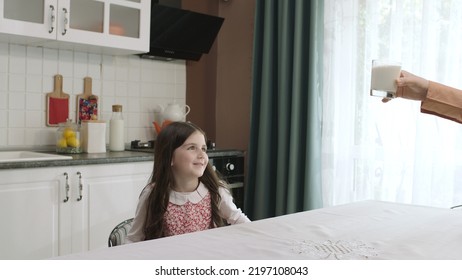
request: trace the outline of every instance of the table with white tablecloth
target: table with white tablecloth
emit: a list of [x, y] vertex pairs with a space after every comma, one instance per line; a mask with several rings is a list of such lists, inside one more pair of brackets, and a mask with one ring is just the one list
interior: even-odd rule
[[321, 259], [390, 259], [394, 260], [413, 259], [417, 260], [428, 259], [455, 259], [462, 260], [462, 210], [455, 210], [378, 201], [361, 201], [348, 204], [324, 208], [255, 221], [250, 223], [228, 226], [204, 231], [96, 250], [84, 253], [64, 256], [60, 259], [190, 259]]

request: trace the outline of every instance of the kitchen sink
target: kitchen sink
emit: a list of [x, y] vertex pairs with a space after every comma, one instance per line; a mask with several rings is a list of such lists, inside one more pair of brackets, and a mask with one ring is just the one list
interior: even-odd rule
[[11, 162], [37, 161], [48, 160], [68, 160], [72, 159], [72, 156], [60, 155], [48, 153], [41, 152], [23, 151], [0, 151], [0, 163]]

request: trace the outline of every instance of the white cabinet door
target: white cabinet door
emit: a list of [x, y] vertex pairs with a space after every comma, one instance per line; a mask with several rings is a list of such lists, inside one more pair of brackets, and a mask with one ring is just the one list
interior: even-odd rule
[[78, 226], [75, 230], [75, 233], [84, 233], [84, 235], [77, 240], [82, 240], [89, 246], [78, 248], [83, 251], [107, 247], [109, 234], [116, 225], [126, 219], [134, 217], [136, 208], [141, 191], [147, 184], [151, 174], [153, 166], [153, 162], [144, 162], [142, 163], [118, 164], [99, 166], [88, 166], [82, 173], [84, 184], [84, 198], [87, 205], [83, 221]]
[[131, 53], [141, 53], [149, 51], [150, 19], [150, 0], [108, 0], [104, 1], [90, 0], [59, 0], [57, 42], [52, 42], [46, 45], [53, 45], [66, 46], [66, 42], [72, 43], [73, 49], [95, 51], [102, 47], [112, 49], [114, 53], [125, 53], [129, 51]]
[[60, 236], [59, 227], [59, 222], [61, 214], [59, 197], [62, 195], [59, 180], [54, 180], [56, 169], [21, 169], [19, 170], [0, 170], [0, 205], [1, 209], [0, 214], [1, 227], [0, 232], [0, 259], [43, 259], [59, 256], [59, 240]]
[[150, 21], [150, 0], [26, 0], [0, 0], [0, 40], [14, 43], [21, 43], [31, 45], [101, 53], [122, 54], [144, 53], [149, 51]]
[[55, 180], [60, 182], [61, 195], [58, 200], [60, 207], [59, 230], [59, 255], [64, 255], [74, 253], [76, 245], [79, 241], [76, 239], [75, 226], [81, 221], [85, 211], [85, 205], [83, 199], [79, 199], [79, 167], [66, 167], [55, 174]]
[[1, 36], [7, 38], [9, 34], [14, 42], [30, 43], [36, 41], [43, 41], [43, 39], [56, 39], [56, 31], [55, 33], [56, 20], [57, 0], [0, 0], [0, 32], [4, 34]]
[[[140, 193], [147, 184], [151, 174], [153, 166], [153, 162], [142, 162], [138, 163], [124, 163], [97, 165], [76, 166], [67, 170], [70, 189], [69, 202], [61, 204], [61, 210], [63, 214], [60, 219], [60, 226], [61, 234], [59, 255], [63, 255], [82, 252], [108, 246], [108, 238], [111, 231], [119, 222], [134, 216]], [[62, 187], [64, 191], [66, 182], [60, 173]]]
[[140, 193], [149, 180], [153, 166], [153, 162], [141, 162], [49, 168], [40, 168], [0, 170], [0, 220], [2, 224], [0, 232], [0, 259], [43, 259], [100, 248], [107, 247], [108, 237], [114, 226], [123, 220], [134, 216]]

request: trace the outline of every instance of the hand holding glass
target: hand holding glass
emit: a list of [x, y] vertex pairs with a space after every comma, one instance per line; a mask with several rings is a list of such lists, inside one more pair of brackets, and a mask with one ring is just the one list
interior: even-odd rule
[[396, 96], [397, 86], [396, 81], [399, 77], [401, 71], [401, 67], [400, 63], [383, 60], [373, 60], [372, 63], [371, 78], [370, 95], [379, 97], [384, 98], [395, 98]]

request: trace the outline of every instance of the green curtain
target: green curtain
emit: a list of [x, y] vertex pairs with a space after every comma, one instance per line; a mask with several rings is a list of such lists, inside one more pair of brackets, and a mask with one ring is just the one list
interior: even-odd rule
[[245, 198], [245, 212], [253, 220], [318, 208], [322, 207], [321, 186], [321, 131], [322, 101], [321, 97], [322, 75], [322, 0], [257, 0], [256, 5], [253, 61], [253, 75], [251, 125]]

